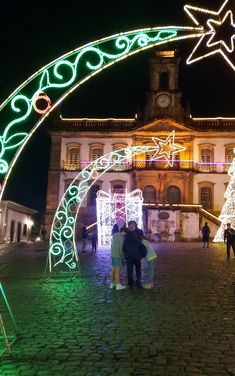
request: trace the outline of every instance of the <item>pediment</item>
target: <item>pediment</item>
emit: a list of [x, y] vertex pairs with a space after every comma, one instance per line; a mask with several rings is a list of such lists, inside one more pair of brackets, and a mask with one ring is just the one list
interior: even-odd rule
[[148, 132], [152, 133], [165, 132], [173, 132], [171, 131], [186, 133], [191, 134], [195, 132], [195, 130], [194, 130], [187, 125], [176, 121], [172, 119], [168, 118], [163, 118], [159, 119], [156, 119], [148, 123], [141, 125], [137, 128], [137, 132]]

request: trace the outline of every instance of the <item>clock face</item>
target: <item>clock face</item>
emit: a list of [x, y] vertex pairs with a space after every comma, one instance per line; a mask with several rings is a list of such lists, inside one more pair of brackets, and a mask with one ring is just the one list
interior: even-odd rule
[[158, 106], [162, 108], [165, 108], [169, 106], [171, 102], [171, 98], [169, 94], [165, 93], [158, 95], [156, 101]]

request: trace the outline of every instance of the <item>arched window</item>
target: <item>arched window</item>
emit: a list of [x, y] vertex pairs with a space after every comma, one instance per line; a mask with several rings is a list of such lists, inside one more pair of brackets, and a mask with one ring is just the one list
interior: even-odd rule
[[90, 199], [89, 204], [90, 206], [94, 206], [96, 205], [96, 201], [97, 193], [100, 189], [100, 185], [96, 184], [94, 186], [93, 184], [90, 190]]
[[165, 71], [163, 72], [161, 72], [160, 77], [160, 89], [163, 89], [164, 90], [169, 88], [169, 73]]
[[169, 186], [167, 189], [167, 200], [169, 203], [170, 204], [180, 204], [181, 202], [181, 193], [180, 189], [176, 186]]
[[212, 191], [211, 187], [201, 187], [201, 205], [206, 209], [212, 209]]
[[143, 192], [144, 203], [155, 203], [157, 201], [157, 197], [156, 190], [154, 187], [149, 185], [149, 186], [144, 187]]

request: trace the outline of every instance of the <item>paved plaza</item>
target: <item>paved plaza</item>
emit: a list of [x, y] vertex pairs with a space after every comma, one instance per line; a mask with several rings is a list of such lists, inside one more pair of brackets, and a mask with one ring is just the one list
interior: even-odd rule
[[[0, 278], [19, 327], [20, 337], [13, 347], [13, 359], [2, 359], [0, 367], [0, 375], [25, 376], [96, 376], [115, 375], [119, 376], [140, 375], [170, 375], [174, 376], [193, 375], [209, 375], [214, 376], [235, 375], [235, 259], [226, 260], [224, 245], [214, 244], [207, 250], [201, 248], [201, 243], [154, 243], [158, 256], [155, 268], [155, 288], [151, 290], [135, 290], [114, 291], [109, 289], [110, 260], [108, 250], [99, 249], [97, 255], [81, 254], [82, 277], [73, 282], [61, 281], [42, 282], [47, 253], [45, 245], [32, 244], [26, 247], [24, 245], [2, 246], [0, 260]], [[125, 272], [122, 278], [126, 281]]]

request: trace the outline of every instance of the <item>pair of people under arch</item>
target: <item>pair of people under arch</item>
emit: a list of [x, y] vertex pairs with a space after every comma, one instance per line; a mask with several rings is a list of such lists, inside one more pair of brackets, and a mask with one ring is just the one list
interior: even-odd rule
[[[112, 262], [111, 281], [110, 288], [115, 288], [118, 290], [122, 290], [126, 288], [126, 286], [120, 283], [120, 267], [126, 263], [127, 267], [127, 273], [128, 285], [131, 290], [135, 285], [137, 289], [146, 288], [152, 288], [153, 286], [154, 263], [153, 262], [156, 257], [156, 255], [149, 241], [145, 240], [143, 231], [137, 227], [137, 223], [134, 221], [128, 221], [128, 228], [122, 227], [119, 232], [119, 227], [115, 224], [112, 232], [111, 253]], [[143, 287], [141, 283], [141, 259], [145, 258], [147, 263], [147, 282]], [[134, 269], [135, 269], [136, 279], [134, 282], [133, 275]]]

